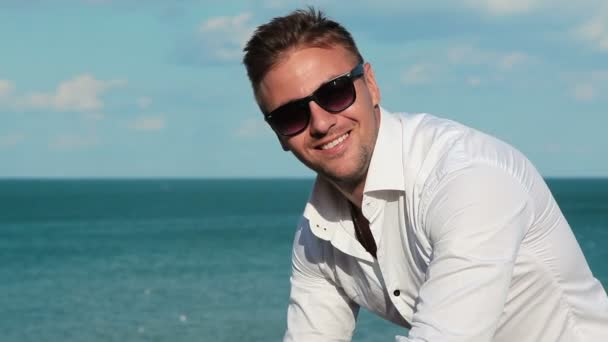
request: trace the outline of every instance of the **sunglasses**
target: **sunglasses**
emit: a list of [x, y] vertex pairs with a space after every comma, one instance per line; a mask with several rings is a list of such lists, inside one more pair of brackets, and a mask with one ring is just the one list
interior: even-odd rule
[[311, 114], [309, 102], [313, 101], [323, 109], [328, 112], [333, 114], [341, 112], [351, 106], [356, 101], [356, 92], [354, 84], [355, 79], [362, 76], [364, 72], [363, 63], [359, 63], [356, 67], [349, 72], [339, 76], [323, 84], [309, 96], [300, 99], [294, 100], [277, 108], [269, 113], [265, 114], [265, 119], [274, 130], [281, 135], [286, 136], [293, 136], [298, 134], [305, 130], [309, 123]]

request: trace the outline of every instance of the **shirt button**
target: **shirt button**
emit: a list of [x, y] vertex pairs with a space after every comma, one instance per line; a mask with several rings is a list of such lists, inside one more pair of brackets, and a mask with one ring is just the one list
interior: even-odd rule
[[399, 296], [400, 294], [400, 290], [396, 290], [393, 292], [394, 296]]

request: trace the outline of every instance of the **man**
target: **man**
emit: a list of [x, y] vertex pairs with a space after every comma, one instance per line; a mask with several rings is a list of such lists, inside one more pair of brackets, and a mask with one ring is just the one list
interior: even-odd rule
[[575, 342], [608, 341], [608, 299], [600, 282], [593, 277], [573, 234], [542, 178], [526, 158], [507, 144], [457, 123], [427, 115], [392, 114], [380, 107], [380, 92], [370, 63], [365, 63], [350, 34], [343, 27], [313, 9], [295, 11], [259, 27], [246, 46], [244, 60], [256, 100], [282, 146], [318, 175], [295, 237], [292, 261], [291, 291], [285, 341], [350, 341], [359, 307], [363, 307], [399, 325], [410, 328], [408, 337], [397, 336], [397, 341], [443, 342], [460, 341]]

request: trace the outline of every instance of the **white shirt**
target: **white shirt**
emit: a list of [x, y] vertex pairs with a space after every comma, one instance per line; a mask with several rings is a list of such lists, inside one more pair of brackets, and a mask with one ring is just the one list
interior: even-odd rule
[[327, 182], [318, 177], [296, 233], [293, 248], [291, 287], [285, 341], [351, 341], [359, 306], [363, 307], [384, 318], [405, 327], [411, 325], [408, 337], [396, 336], [397, 341], [409, 342], [591, 342], [608, 341], [608, 299], [600, 282], [594, 278], [570, 228], [541, 176], [523, 155], [503, 142], [465, 126], [426, 114], [395, 115], [382, 110], [380, 127], [365, 186], [362, 209], [378, 247], [376, 261], [357, 241], [346, 200]]

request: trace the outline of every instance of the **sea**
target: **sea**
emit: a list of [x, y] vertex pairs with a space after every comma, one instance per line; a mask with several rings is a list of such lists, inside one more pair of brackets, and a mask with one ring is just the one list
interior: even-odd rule
[[[31, 342], [50, 341], [231, 341], [280, 341], [285, 330], [289, 285], [291, 244], [296, 225], [313, 183], [313, 179], [120, 179], [96, 180], [0, 179], [0, 341]], [[595, 275], [606, 287], [608, 283], [608, 179], [547, 179], [548, 183], [571, 226]], [[406, 335], [404, 330], [361, 310], [353, 341], [391, 341], [397, 334]]]

